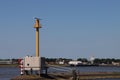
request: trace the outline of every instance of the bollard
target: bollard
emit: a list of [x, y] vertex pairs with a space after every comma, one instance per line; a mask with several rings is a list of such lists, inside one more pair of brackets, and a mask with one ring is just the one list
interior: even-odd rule
[[33, 73], [33, 69], [31, 67], [30, 72], [32, 76]]
[[73, 79], [71, 80], [77, 80], [77, 77], [76, 70], [72, 70]]

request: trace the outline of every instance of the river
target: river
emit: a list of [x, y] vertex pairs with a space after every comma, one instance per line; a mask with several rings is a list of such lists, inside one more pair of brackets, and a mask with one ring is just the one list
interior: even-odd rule
[[[120, 67], [102, 67], [96, 66], [93, 66], [89, 67], [62, 67], [58, 68], [50, 67], [48, 70], [49, 74], [51, 72], [55, 73], [53, 72], [65, 72], [69, 71], [73, 69], [75, 69], [80, 72], [120, 72]], [[18, 75], [20, 75], [20, 69], [19, 68], [15, 68], [11, 67], [12, 68], [7, 67], [3, 67], [1, 68], [0, 69], [0, 80], [9, 80], [14, 77]], [[99, 80], [120, 80], [120, 79], [96, 79]]]

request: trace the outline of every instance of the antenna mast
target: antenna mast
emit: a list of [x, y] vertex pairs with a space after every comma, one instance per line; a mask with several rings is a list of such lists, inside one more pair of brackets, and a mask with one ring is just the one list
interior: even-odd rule
[[39, 23], [39, 19], [38, 18], [34, 18], [36, 19], [35, 23], [34, 28], [36, 28], [36, 57], [39, 57], [39, 28], [42, 28], [40, 24]]

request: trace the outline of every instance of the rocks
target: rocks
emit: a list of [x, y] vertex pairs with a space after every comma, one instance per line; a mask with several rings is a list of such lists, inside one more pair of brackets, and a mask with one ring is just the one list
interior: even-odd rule
[[39, 76], [35, 75], [20, 75], [22, 76], [17, 76], [11, 79], [12, 80], [39, 80], [41, 78]]

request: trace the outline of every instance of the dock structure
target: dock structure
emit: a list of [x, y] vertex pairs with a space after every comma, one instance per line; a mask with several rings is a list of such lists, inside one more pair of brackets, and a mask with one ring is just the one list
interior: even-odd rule
[[20, 68], [21, 72], [21, 75], [30, 74], [34, 74], [32, 73], [37, 74], [39, 74], [39, 76], [44, 68], [45, 70], [45, 58], [42, 58], [39, 54], [39, 28], [41, 28], [41, 24], [39, 23], [39, 19], [38, 18], [34, 18], [36, 19], [35, 22], [34, 28], [36, 29], [36, 48], [35, 52], [36, 50], [35, 56], [29, 56], [29, 55], [20, 60], [19, 64], [20, 62], [20, 66], [21, 70]]
[[36, 29], [36, 52], [35, 56], [28, 56], [24, 57], [23, 62], [24, 73], [22, 74], [29, 74], [27, 73], [28, 71], [31, 72], [36, 71], [37, 73], [35, 74], [40, 74], [42, 69], [41, 68], [41, 64], [42, 66], [41, 61], [42, 63], [41, 58], [39, 54], [39, 28], [41, 28], [41, 26], [39, 22], [39, 19], [38, 18], [34, 18], [36, 19], [35, 22], [34, 28]]

